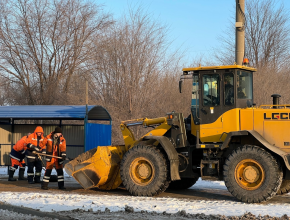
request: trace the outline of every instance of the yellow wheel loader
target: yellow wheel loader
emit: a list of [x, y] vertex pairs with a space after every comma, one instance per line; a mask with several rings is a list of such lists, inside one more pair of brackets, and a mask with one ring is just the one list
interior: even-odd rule
[[[163, 192], [168, 188], [175, 189], [185, 189], [191, 187], [200, 176], [203, 180], [224, 180], [229, 191], [239, 200], [250, 203], [266, 201], [275, 195], [288, 192], [290, 176], [290, 130], [290, 105], [279, 105], [279, 95], [273, 95], [273, 104], [257, 106], [253, 103], [253, 76], [256, 69], [240, 65], [223, 66], [188, 68], [183, 69], [182, 80], [191, 79], [192, 83], [191, 115], [184, 119], [182, 114], [173, 112], [169, 113], [164, 117], [153, 119], [144, 118], [122, 122], [120, 126], [124, 139], [125, 145], [121, 146], [100, 146], [79, 156], [65, 166], [67, 173], [71, 175], [86, 189], [97, 187], [106, 190], [116, 189], [122, 183], [127, 190], [133, 195], [140, 196], [153, 196]], [[136, 140], [130, 128], [131, 126], [156, 127], [140, 138]], [[182, 90], [182, 81], [180, 81], [180, 90]]]
[[[144, 118], [122, 122], [120, 126], [124, 138], [125, 146], [100, 146], [79, 156], [65, 166], [66, 172], [71, 175], [86, 189], [97, 187], [106, 190], [116, 189], [122, 183], [127, 190], [133, 195], [140, 196], [153, 196], [163, 192], [168, 188], [175, 189], [186, 189], [194, 185], [199, 177], [205, 180], [223, 180], [232, 195], [243, 202], [253, 203], [266, 201], [277, 194], [287, 193], [290, 189], [290, 105], [279, 105], [280, 95], [276, 94], [272, 95], [274, 104], [257, 106], [253, 102], [253, 77], [256, 69], [242, 65], [244, 53], [244, 0], [237, 0], [236, 29], [236, 65], [222, 66], [184, 68], [179, 85], [181, 93], [183, 80], [192, 80], [192, 89], [191, 112], [190, 116], [184, 119], [182, 113], [171, 112], [164, 117], [153, 119]], [[136, 139], [130, 129], [131, 126], [155, 127], [141, 138]]]

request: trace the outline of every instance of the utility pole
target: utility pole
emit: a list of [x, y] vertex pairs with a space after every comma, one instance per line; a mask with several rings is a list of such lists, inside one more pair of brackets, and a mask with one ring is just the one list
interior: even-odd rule
[[88, 81], [86, 81], [86, 105], [88, 105]]
[[244, 56], [245, 46], [245, 6], [245, 0], [236, 0], [236, 25], [235, 23], [236, 29], [236, 40], [235, 57], [235, 61], [237, 65], [242, 65], [243, 60]]

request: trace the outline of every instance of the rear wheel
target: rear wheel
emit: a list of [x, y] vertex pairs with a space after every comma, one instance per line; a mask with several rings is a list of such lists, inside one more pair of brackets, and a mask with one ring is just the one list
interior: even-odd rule
[[248, 146], [246, 145], [235, 150], [230, 154], [225, 162], [224, 167], [224, 180], [227, 187], [230, 193], [238, 199], [244, 202], [251, 203], [262, 202], [268, 200], [274, 196], [277, 192], [281, 185], [282, 181], [283, 174], [281, 169], [276, 159], [269, 153], [263, 149], [259, 147], [255, 146]]
[[187, 189], [194, 185], [197, 182], [198, 178], [198, 177], [194, 178], [184, 178], [180, 180], [170, 182], [168, 189], [175, 190], [182, 190]]
[[146, 146], [139, 145], [130, 149], [124, 156], [121, 162], [121, 166], [120, 170], [121, 178], [125, 187], [132, 195], [141, 196], [154, 196], [159, 194], [165, 191], [168, 186], [170, 181], [168, 179], [169, 175], [169, 171], [166, 160], [163, 154], [154, 146]]
[[290, 192], [290, 180], [283, 180], [280, 188], [277, 193], [277, 195], [281, 195], [286, 194]]

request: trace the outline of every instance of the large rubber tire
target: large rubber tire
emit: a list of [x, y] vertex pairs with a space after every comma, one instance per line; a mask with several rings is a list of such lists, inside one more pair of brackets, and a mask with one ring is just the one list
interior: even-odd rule
[[198, 177], [196, 178], [183, 178], [180, 180], [170, 182], [168, 189], [173, 190], [182, 190], [187, 189], [194, 185], [197, 182], [198, 178]]
[[278, 189], [277, 195], [281, 195], [286, 194], [290, 192], [290, 180], [283, 180], [279, 190]]
[[[224, 166], [224, 172], [223, 172], [225, 184], [232, 195], [243, 202], [250, 203], [258, 203], [266, 201], [270, 199], [275, 196], [282, 183], [283, 173], [276, 159], [269, 153], [263, 149], [259, 147], [255, 146], [245, 145], [245, 146], [238, 148], [231, 153], [226, 160]], [[255, 172], [260, 175], [251, 175], [254, 174], [247, 171], [248, 170], [257, 170], [257, 171], [261, 170], [261, 172]], [[259, 178], [253, 180], [250, 178]], [[239, 175], [241, 171], [243, 175]], [[250, 180], [248, 184], [246, 181]], [[246, 182], [246, 185], [242, 184]]]
[[[123, 182], [124, 186], [132, 195], [139, 196], [154, 196], [164, 192], [167, 188], [170, 182], [169, 177], [169, 171], [168, 164], [164, 156], [159, 149], [154, 146], [147, 146], [137, 145], [126, 152], [121, 162], [120, 170], [121, 178]], [[139, 176], [138, 170], [142, 170], [142, 168], [145, 174], [149, 173], [144, 180]], [[151, 170], [151, 176], [150, 173], [146, 171], [146, 169]], [[145, 182], [138, 182], [143, 181]]]

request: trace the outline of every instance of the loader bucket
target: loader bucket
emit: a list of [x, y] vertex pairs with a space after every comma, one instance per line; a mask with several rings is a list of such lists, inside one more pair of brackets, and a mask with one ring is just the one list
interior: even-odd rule
[[65, 171], [76, 179], [84, 189], [97, 188], [104, 190], [108, 190], [115, 189], [122, 183], [120, 176], [120, 163], [126, 150], [125, 146], [99, 146], [80, 155], [76, 158], [65, 165]]

